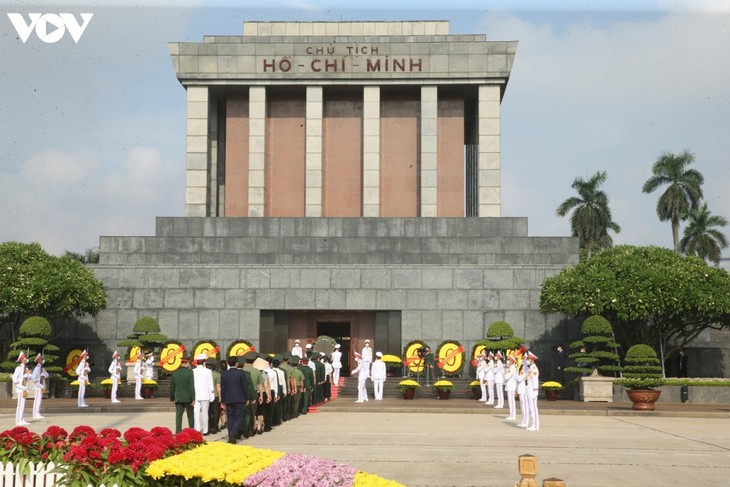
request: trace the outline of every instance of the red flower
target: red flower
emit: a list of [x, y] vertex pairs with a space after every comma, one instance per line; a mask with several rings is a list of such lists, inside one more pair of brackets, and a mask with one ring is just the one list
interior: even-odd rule
[[118, 438], [121, 436], [121, 432], [119, 430], [112, 428], [103, 428], [99, 433], [99, 437], [107, 439]]
[[96, 435], [95, 430], [89, 426], [85, 425], [78, 425], [72, 432], [69, 437], [69, 441], [76, 441], [81, 440], [87, 436]]
[[41, 436], [51, 438], [55, 440], [65, 439], [69, 436], [66, 430], [57, 426], [53, 425], [48, 427], [45, 433]]

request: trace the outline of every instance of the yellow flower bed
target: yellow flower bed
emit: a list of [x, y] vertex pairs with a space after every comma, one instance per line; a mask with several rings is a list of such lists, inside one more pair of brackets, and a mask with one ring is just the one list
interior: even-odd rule
[[555, 381], [548, 381], [544, 383], [543, 382], [542, 387], [544, 389], [562, 389], [563, 387], [561, 384]]
[[434, 384], [435, 387], [453, 387], [453, 383], [447, 380], [442, 380], [444, 379], [440, 380], [435, 383]]
[[404, 485], [392, 480], [385, 479], [376, 475], [366, 473], [362, 471], [358, 471], [355, 475], [353, 485], [353, 487], [405, 487]]
[[187, 479], [198, 478], [205, 482], [222, 481], [237, 485], [241, 485], [247, 477], [268, 467], [285, 454], [281, 452], [219, 442], [211, 442], [192, 450], [165, 459], [154, 461], [148, 466], [146, 473], [156, 480], [167, 475], [181, 476]]
[[405, 380], [402, 380], [399, 384], [399, 386], [407, 387], [411, 387], [415, 388], [420, 387], [419, 383], [413, 380], [409, 379]]
[[402, 360], [397, 356], [390, 354], [386, 354], [381, 357], [381, 361], [388, 363], [394, 363], [398, 364], [402, 363]]

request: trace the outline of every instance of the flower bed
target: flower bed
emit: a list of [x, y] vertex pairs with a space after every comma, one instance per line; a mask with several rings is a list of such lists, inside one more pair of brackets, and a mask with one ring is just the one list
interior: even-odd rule
[[180, 453], [203, 443], [202, 435], [195, 430], [187, 429], [174, 436], [168, 428], [156, 427], [149, 431], [135, 427], [129, 429], [122, 435], [120, 431], [110, 428], [103, 429], [98, 433], [91, 427], [82, 425], [75, 428], [70, 434], [62, 428], [51, 425], [41, 436], [23, 427], [17, 427], [0, 433], [0, 461], [13, 463], [22, 467], [29, 462], [54, 462], [67, 477], [60, 485], [105, 485], [136, 486], [149, 485], [144, 477], [145, 468], [152, 461]]
[[154, 481], [154, 485], [189, 487], [203, 485], [210, 482], [220, 486], [246, 486], [269, 487], [281, 486], [294, 487], [314, 487], [343, 486], [366, 487], [370, 486], [397, 487], [402, 484], [360, 471], [354, 467], [333, 461], [302, 454], [286, 454], [281, 452], [219, 442], [214, 442], [176, 456], [153, 462], [149, 466], [146, 472]]

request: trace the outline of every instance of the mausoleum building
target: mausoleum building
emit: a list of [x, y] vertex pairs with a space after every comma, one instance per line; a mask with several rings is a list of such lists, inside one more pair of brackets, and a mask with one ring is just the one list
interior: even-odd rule
[[90, 324], [94, 333], [109, 348], [126, 337], [139, 316], [157, 316], [164, 333], [188, 346], [206, 338], [223, 347], [244, 338], [266, 352], [288, 350], [293, 342], [327, 334], [342, 342], [346, 352], [359, 348], [369, 338], [376, 350], [400, 355], [405, 344], [420, 338], [433, 348], [446, 339], [460, 342], [468, 352], [493, 321], [506, 320], [539, 351], [565, 339], [558, 317], [539, 313], [539, 290], [543, 279], [578, 261], [578, 242], [573, 237], [529, 237], [526, 218], [501, 216], [500, 112], [518, 42], [490, 41], [483, 34], [453, 35], [446, 21], [411, 22], [246, 22], [241, 36], [211, 36], [198, 43], [170, 43], [171, 60], [187, 101], [185, 217], [159, 217], [155, 237], [101, 237], [101, 262], [94, 270], [109, 292], [109, 306]]

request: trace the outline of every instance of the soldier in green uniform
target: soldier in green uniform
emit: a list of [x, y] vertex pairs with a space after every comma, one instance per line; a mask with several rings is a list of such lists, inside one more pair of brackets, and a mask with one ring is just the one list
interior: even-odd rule
[[316, 372], [316, 378], [315, 383], [313, 404], [318, 404], [324, 402], [324, 384], [326, 377], [326, 369], [322, 360], [325, 355], [321, 352], [314, 352], [312, 356], [314, 360]]
[[181, 361], [181, 366], [172, 373], [170, 383], [170, 401], [175, 403], [176, 410], [175, 423], [176, 433], [180, 432], [182, 428], [182, 419], [183, 413], [187, 413], [188, 425], [189, 429], [194, 427], [194, 416], [193, 405], [195, 401], [194, 376], [190, 366], [190, 359], [184, 356]]
[[285, 352], [281, 354], [281, 361], [279, 368], [284, 372], [286, 384], [285, 387], [286, 393], [282, 398], [282, 421], [288, 421], [292, 416], [293, 418], [291, 407], [291, 391], [289, 390], [290, 380], [293, 370], [290, 364], [291, 358], [291, 353]]
[[294, 356], [292, 359], [292, 380], [291, 385], [293, 393], [294, 391], [292, 402], [293, 417], [295, 418], [300, 415], [300, 405], [302, 398], [304, 375], [298, 368], [299, 362], [299, 357]]
[[255, 426], [258, 407], [262, 405], [265, 399], [264, 380], [263, 374], [253, 366], [253, 362], [257, 359], [257, 354], [250, 351], [243, 355], [244, 362], [244, 371], [249, 372], [252, 381], [256, 390], [256, 393], [253, 397], [257, 398], [257, 401], [249, 404], [251, 418], [249, 423], [245, 425], [248, 436], [253, 436], [256, 432]]
[[301, 359], [298, 369], [304, 375], [303, 384], [303, 390], [301, 398], [300, 407], [299, 405], [300, 414], [307, 414], [310, 403], [312, 388], [313, 390], [314, 375], [308, 364], [307, 366], [308, 360], [306, 357]]

